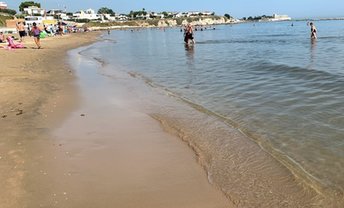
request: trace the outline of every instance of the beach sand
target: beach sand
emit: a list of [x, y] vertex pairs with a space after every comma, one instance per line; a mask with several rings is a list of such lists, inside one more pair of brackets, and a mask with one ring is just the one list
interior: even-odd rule
[[10, 50], [0, 49], [0, 126], [1, 130], [0, 147], [0, 204], [2, 208], [25, 207], [169, 207], [233, 207], [228, 199], [208, 182], [206, 173], [198, 163], [194, 152], [178, 138], [163, 131], [159, 123], [147, 115], [136, 110], [124, 101], [120, 88], [111, 98], [96, 93], [100, 91], [90, 89], [86, 96], [79, 94], [74, 73], [66, 61], [66, 51], [95, 41], [99, 33], [94, 32], [51, 38], [41, 40], [43, 49], [33, 49], [34, 44], [30, 37], [23, 42], [27, 49]]

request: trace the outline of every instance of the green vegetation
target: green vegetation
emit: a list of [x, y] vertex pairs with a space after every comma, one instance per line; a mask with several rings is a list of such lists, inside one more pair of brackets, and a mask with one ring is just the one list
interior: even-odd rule
[[150, 25], [158, 26], [159, 24], [159, 19], [153, 19], [145, 21]]
[[228, 19], [233, 19], [233, 17], [226, 13], [225, 15], [224, 13], [224, 17], [226, 17]]
[[247, 21], [256, 21], [270, 19], [274, 17], [272, 16], [263, 15], [261, 16], [256, 16], [254, 17], [250, 16], [246, 18], [247, 17], [243, 17], [242, 20]]
[[186, 19], [188, 23], [194, 22], [192, 21], [196, 18], [188, 17]]
[[136, 18], [138, 16], [147, 15], [147, 13], [144, 8], [140, 11], [130, 11], [129, 15], [128, 16], [132, 18]]
[[9, 9], [0, 9], [0, 13], [3, 13], [11, 15], [15, 15], [17, 12], [15, 10]]
[[119, 26], [129, 26], [133, 27], [136, 26], [140, 26], [140, 22], [138, 21], [129, 21], [125, 22], [110, 22], [106, 23], [92, 22], [86, 23], [85, 27], [102, 27]]
[[175, 19], [177, 23], [177, 25], [182, 25], [182, 23], [184, 20], [184, 18], [177, 18]]
[[15, 19], [11, 16], [6, 16], [0, 15], [0, 27], [2, 27], [6, 26], [6, 20], [11, 19]]
[[32, 1], [24, 1], [26, 2], [22, 2], [19, 6], [19, 11], [23, 12], [25, 7], [26, 8], [27, 8], [31, 6], [37, 6], [39, 9], [41, 6], [41, 4], [40, 3], [36, 3]]
[[115, 13], [113, 10], [106, 7], [101, 7], [98, 11], [97, 13], [100, 14], [107, 14], [114, 15]]

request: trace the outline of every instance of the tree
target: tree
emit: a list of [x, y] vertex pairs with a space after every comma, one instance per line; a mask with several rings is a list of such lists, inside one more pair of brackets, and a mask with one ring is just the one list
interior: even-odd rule
[[143, 8], [141, 13], [139, 14], [143, 15], [141, 14], [146, 15], [147, 13], [145, 9], [146, 8]]
[[232, 17], [230, 15], [226, 13], [226, 14], [223, 15], [228, 19], [231, 19]]
[[108, 14], [113, 15], [114, 14], [113, 10], [106, 7], [102, 7], [98, 10], [98, 14]]
[[24, 1], [26, 2], [22, 2], [19, 6], [19, 11], [23, 12], [25, 7], [26, 8], [27, 8], [31, 6], [38, 6], [36, 7], [41, 8], [41, 4], [40, 3], [36, 3], [32, 1]]

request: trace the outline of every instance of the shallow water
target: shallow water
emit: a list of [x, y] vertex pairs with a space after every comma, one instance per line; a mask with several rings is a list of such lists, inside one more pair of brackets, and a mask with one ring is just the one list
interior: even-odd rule
[[[107, 66], [103, 74], [110, 75], [115, 71], [130, 72], [133, 76], [141, 78], [151, 85], [170, 93], [209, 116], [216, 116], [226, 124], [239, 130], [241, 134], [257, 143], [262, 148], [290, 170], [303, 183], [309, 185], [318, 192], [333, 200], [342, 200], [344, 189], [344, 100], [344, 21], [318, 21], [314, 23], [318, 29], [318, 40], [312, 42], [309, 38], [309, 28], [304, 21], [298, 21], [292, 27], [290, 22], [244, 24], [228, 26], [216, 26], [216, 30], [210, 29], [195, 32], [196, 46], [184, 47], [182, 33], [177, 29], [153, 29], [114, 31], [109, 35], [104, 35], [103, 40], [96, 44], [90, 50], [82, 52]], [[225, 134], [217, 124], [212, 127], [212, 135], [198, 135], [196, 131], [188, 131], [188, 127], [196, 129], [203, 126], [193, 127], [183, 124], [182, 127], [174, 128], [184, 132], [178, 134], [191, 136], [209, 138], [208, 145], [197, 144], [197, 140], [191, 140], [205, 152], [218, 151], [224, 158], [230, 154], [229, 149], [216, 150], [223, 145], [230, 145], [230, 139], [215, 140], [214, 134], [220, 137]], [[182, 122], [170, 117], [171, 113], [167, 111], [159, 111], [157, 118], [163, 122], [169, 122], [172, 126]], [[216, 161], [211, 164], [218, 164], [217, 168], [208, 168], [209, 175], [214, 176], [225, 164], [220, 165], [221, 161]], [[199, 125], [208, 125], [209, 129], [213, 124], [199, 122]], [[218, 179], [215, 183], [225, 183]], [[224, 167], [222, 171], [230, 171]]]

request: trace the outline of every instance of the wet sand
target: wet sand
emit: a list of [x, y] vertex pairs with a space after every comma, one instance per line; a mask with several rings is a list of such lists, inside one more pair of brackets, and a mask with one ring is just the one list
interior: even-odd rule
[[0, 76], [0, 126], [1, 130], [0, 149], [0, 207], [153, 207], [231, 207], [230, 203], [224, 195], [209, 183], [205, 172], [197, 162], [194, 152], [178, 138], [163, 131], [158, 122], [135, 108], [130, 101], [132, 96], [118, 88], [116, 93], [106, 93], [106, 83], [94, 81], [88, 82], [93, 86], [80, 93], [74, 73], [66, 61], [66, 50], [93, 42], [99, 33], [88, 33], [42, 40], [42, 50], [32, 49], [34, 45], [31, 39], [24, 42], [28, 49], [8, 51], [0, 48], [1, 71]]

